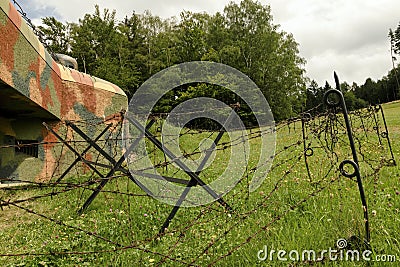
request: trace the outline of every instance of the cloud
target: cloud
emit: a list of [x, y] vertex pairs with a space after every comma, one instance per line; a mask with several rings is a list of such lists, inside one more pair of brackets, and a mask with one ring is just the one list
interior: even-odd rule
[[339, 56], [337, 52], [333, 50], [328, 50], [309, 59], [308, 64], [308, 72], [314, 74], [311, 77], [317, 81], [319, 85], [324, 85], [325, 81], [328, 81], [328, 83], [333, 84], [333, 71], [337, 72], [341, 81], [345, 81], [350, 84], [354, 82], [358, 84], [363, 84], [368, 77], [370, 77], [375, 80], [379, 79], [385, 75], [386, 75], [391, 66], [390, 57], [383, 57], [381, 56], [383, 52], [379, 46], [373, 48], [369, 47], [361, 50], [356, 53], [344, 53]]
[[341, 70], [342, 77], [351, 82], [363, 83], [367, 77], [378, 79], [385, 75], [391, 67], [389, 49], [389, 42], [387, 35], [389, 28], [395, 28], [398, 20], [400, 20], [400, 5], [398, 1], [387, 0], [379, 1], [361, 0], [347, 1], [343, 0], [333, 1], [306, 0], [300, 1], [287, 1], [271, 0], [272, 11], [276, 14], [275, 18], [282, 25], [281, 29], [293, 33], [296, 40], [300, 45], [300, 54], [308, 60], [306, 67], [308, 75], [319, 83], [332, 80], [332, 73], [334, 69]]
[[[320, 84], [331, 79], [333, 69], [338, 70], [348, 82], [362, 83], [369, 77], [379, 79], [391, 69], [389, 47], [387, 35], [389, 28], [395, 29], [400, 20], [400, 2], [396, 0], [351, 0], [322, 1], [318, 0], [258, 0], [265, 5], [270, 4], [275, 23], [281, 25], [280, 29], [293, 34], [296, 40], [300, 45], [300, 53], [308, 62], [306, 66], [308, 76]], [[150, 10], [152, 14], [167, 18], [174, 16], [178, 17], [183, 10], [187, 11], [212, 13], [221, 12], [231, 0], [176, 0], [130, 1], [116, 0], [112, 1], [106, 0], [71, 0], [67, 1], [45, 0], [19, 0], [25, 11], [35, 21], [44, 16], [53, 16], [63, 21], [76, 22], [87, 13], [93, 13], [95, 4], [99, 4], [101, 9], [105, 8], [116, 10], [118, 20], [135, 12], [142, 13], [146, 10]], [[233, 1], [239, 4], [240, 0]]]
[[50, 5], [39, 5], [34, 1], [29, 1], [25, 0], [23, 1], [18, 1], [19, 5], [20, 6], [16, 5], [17, 10], [18, 10], [23, 13], [26, 13], [27, 18], [31, 19], [31, 20], [34, 24], [35, 25], [39, 25], [41, 22], [41, 18], [45, 17], [52, 16], [59, 18], [61, 14], [57, 13], [56, 8]]
[[[85, 0], [87, 1], [77, 0], [60, 1], [52, 0], [18, 0], [25, 8], [31, 16], [37, 16], [38, 14], [46, 16], [52, 16], [44, 12], [52, 10], [51, 14], [58, 14], [58, 19], [70, 22], [77, 22], [80, 17], [81, 19], [85, 13], [93, 13], [95, 5], [98, 4], [101, 10], [105, 8], [112, 10], [116, 10], [118, 19], [120, 19], [135, 12], [140, 14], [147, 10], [151, 11], [152, 14], [167, 18], [175, 16], [178, 17], [183, 10], [195, 12], [206, 12], [214, 14], [219, 11], [222, 12], [225, 5], [226, 5], [231, 1], [225, 0], [220, 1], [210, 0], [205, 0], [201, 1], [195, 0], [172, 0], [166, 1], [162, 0], [154, 1], [130, 1], [116, 0], [112, 1], [108, 0]], [[232, 2], [241, 2], [236, 0]]]

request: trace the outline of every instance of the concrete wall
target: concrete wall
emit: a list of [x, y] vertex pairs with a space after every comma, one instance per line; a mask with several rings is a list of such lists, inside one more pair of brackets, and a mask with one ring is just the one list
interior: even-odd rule
[[[31, 118], [15, 120], [3, 118], [0, 117], [0, 179], [33, 181], [36, 176], [41, 172], [45, 159], [43, 146], [38, 146], [38, 157], [34, 157], [21, 152], [15, 148], [16, 140], [28, 140], [32, 141], [34, 140], [39, 143], [43, 140], [43, 130], [40, 120]], [[11, 181], [2, 181], [2, 183], [7, 183]]]
[[[42, 125], [43, 121], [51, 123], [53, 128], [58, 134], [71, 141], [77, 141], [82, 140], [67, 129], [62, 121], [67, 120], [89, 122], [84, 125], [80, 124], [81, 129], [92, 138], [106, 126], [101, 123], [104, 118], [117, 113], [127, 108], [128, 103], [126, 95], [118, 86], [103, 80], [67, 67], [57, 63], [48, 52], [9, 0], [0, 0], [0, 179], [5, 178], [13, 180], [44, 182], [61, 173], [75, 159], [74, 155], [65, 148], [55, 136], [47, 131]], [[15, 140], [30, 140], [42, 144], [38, 146], [37, 156], [30, 156], [14, 148]], [[95, 152], [91, 151], [87, 157], [91, 157]]]

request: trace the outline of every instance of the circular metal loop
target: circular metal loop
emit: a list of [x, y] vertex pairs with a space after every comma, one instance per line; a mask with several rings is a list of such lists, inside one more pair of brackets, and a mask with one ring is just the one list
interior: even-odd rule
[[380, 111], [381, 107], [380, 105], [377, 105], [374, 107], [376, 112]]
[[[352, 178], [358, 175], [359, 173], [359, 168], [358, 166], [354, 161], [350, 160], [345, 160], [340, 164], [339, 169], [342, 175], [348, 178]], [[345, 170], [345, 166], [347, 165], [351, 165], [353, 169], [353, 172], [350, 173]]]
[[375, 131], [377, 131], [379, 128], [376, 126], [374, 126], [373, 129]]
[[381, 134], [382, 138], [388, 138], [388, 133], [386, 132], [382, 132]]
[[331, 89], [324, 93], [324, 103], [330, 107], [337, 107], [341, 105], [341, 103], [343, 96], [341, 92], [339, 90], [335, 89]]
[[305, 151], [305, 155], [308, 157], [314, 156], [313, 155], [314, 152], [312, 148], [307, 148]]

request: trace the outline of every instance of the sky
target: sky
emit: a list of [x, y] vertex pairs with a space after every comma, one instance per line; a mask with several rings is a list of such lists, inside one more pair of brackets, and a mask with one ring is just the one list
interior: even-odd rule
[[[305, 66], [306, 76], [323, 86], [326, 80], [333, 85], [333, 71], [337, 72], [341, 81], [345, 81], [351, 85], [354, 81], [361, 86], [368, 77], [377, 80], [385, 76], [392, 67], [389, 40], [387, 36], [390, 28], [396, 29], [400, 22], [400, 0], [291, 0], [258, 0], [264, 5], [270, 5], [275, 24], [279, 24], [281, 30], [292, 34], [299, 45], [300, 54], [307, 62]], [[179, 17], [180, 11], [205, 12], [212, 14], [222, 11], [231, 0], [154, 0], [150, 1], [136, 0], [70, 0], [66, 1], [52, 0], [17, 0], [34, 24], [39, 24], [42, 17], [53, 16], [61, 21], [76, 22], [87, 13], [93, 14], [95, 4], [99, 5], [101, 11], [105, 8], [117, 11], [117, 18], [121, 19], [134, 11], [139, 14], [148, 9], [152, 14], [165, 18], [174, 16]], [[238, 4], [241, 0], [233, 0]]]

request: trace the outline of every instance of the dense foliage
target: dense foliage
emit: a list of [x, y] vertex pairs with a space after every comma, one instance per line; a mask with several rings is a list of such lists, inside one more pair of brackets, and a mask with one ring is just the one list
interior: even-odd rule
[[[304, 67], [305, 60], [298, 55], [298, 45], [292, 35], [280, 30], [273, 22], [270, 7], [251, 0], [243, 0], [240, 4], [232, 3], [226, 6], [223, 12], [212, 15], [202, 13], [182, 12], [179, 18], [163, 19], [148, 12], [141, 14], [133, 14], [122, 21], [117, 21], [115, 11], [111, 12], [106, 8], [102, 13], [97, 5], [94, 14], [87, 14], [77, 23], [61, 23], [52, 17], [43, 19], [42, 31], [46, 34], [51, 49], [55, 52], [66, 53], [78, 59], [80, 70], [110, 81], [120, 86], [131, 97], [137, 88], [148, 78], [162, 69], [178, 63], [201, 60], [223, 63], [238, 69], [250, 77], [260, 88], [269, 102], [277, 119], [283, 119], [294, 115], [300, 111], [303, 103], [306, 84]], [[174, 96], [167, 96], [157, 108], [158, 112], [166, 112], [185, 99], [196, 96], [214, 96], [230, 104], [235, 104], [238, 100], [232, 93], [219, 87], [201, 84], [192, 84], [178, 89]]]
[[[102, 13], [97, 5], [94, 14], [87, 14], [77, 23], [63, 23], [52, 17], [44, 18], [41, 29], [47, 37], [50, 48], [55, 52], [68, 54], [78, 59], [80, 70], [110, 81], [118, 85], [131, 97], [142, 83], [154, 74], [165, 68], [179, 63], [199, 60], [223, 63], [238, 69], [250, 77], [260, 88], [270, 104], [276, 120], [286, 119], [321, 103], [323, 93], [330, 85], [319, 87], [313, 80], [308, 87], [304, 68], [305, 60], [299, 56], [298, 45], [291, 34], [280, 30], [278, 25], [274, 24], [270, 8], [252, 0], [244, 0], [238, 4], [232, 2], [225, 7], [223, 12], [212, 15], [204, 13], [181, 12], [179, 19], [175, 18], [163, 19], [148, 12], [141, 14], [134, 13], [120, 22], [116, 18], [116, 12], [104, 9]], [[367, 105], [392, 101], [399, 97], [397, 77], [399, 72], [394, 68], [388, 75], [377, 82], [367, 79], [363, 86], [343, 84], [344, 93], [350, 109], [360, 108]], [[177, 89], [174, 95], [166, 96], [155, 111], [160, 112], [167, 112], [187, 98], [199, 96], [213, 96], [229, 104], [234, 104], [239, 100], [226, 89], [210, 85], [192, 84]], [[400, 24], [391, 38], [394, 53], [400, 53]], [[252, 117], [246, 106], [242, 105], [241, 116]]]

